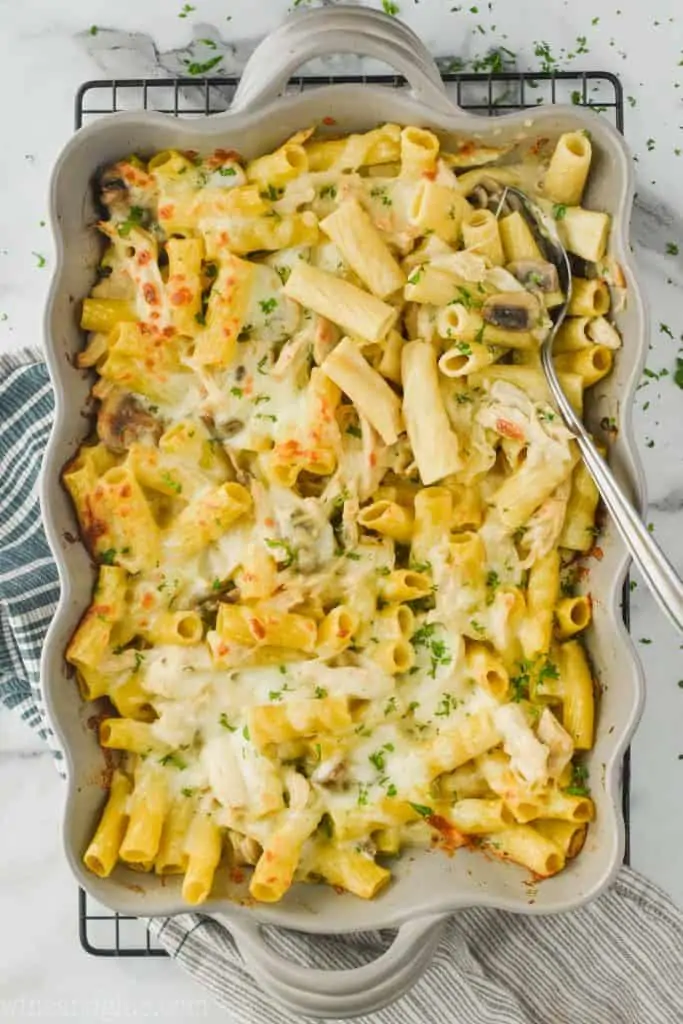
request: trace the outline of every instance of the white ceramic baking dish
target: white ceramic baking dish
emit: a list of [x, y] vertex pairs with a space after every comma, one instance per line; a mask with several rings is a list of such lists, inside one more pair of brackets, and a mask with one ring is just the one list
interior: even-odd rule
[[[148, 153], [171, 147], [203, 151], [226, 145], [249, 157], [268, 151], [297, 129], [334, 117], [333, 133], [365, 130], [385, 121], [428, 126], [441, 132], [478, 137], [496, 143], [522, 136], [555, 136], [565, 130], [590, 129], [595, 157], [585, 204], [612, 213], [611, 251], [623, 268], [628, 284], [628, 305], [615, 316], [625, 341], [613, 374], [592, 391], [589, 419], [617, 416], [621, 428], [609, 458], [639, 505], [643, 500], [642, 480], [633, 445], [630, 415], [633, 393], [644, 362], [647, 336], [645, 312], [633, 270], [627, 236], [632, 197], [631, 159], [621, 138], [605, 119], [575, 107], [544, 107], [493, 119], [468, 116], [446, 97], [437, 69], [420, 40], [401, 22], [365, 8], [330, 8], [304, 12], [288, 22], [255, 49], [230, 110], [224, 114], [184, 121], [152, 112], [118, 113], [81, 130], [63, 150], [52, 177], [50, 205], [58, 255], [46, 319], [46, 349], [56, 396], [55, 422], [42, 479], [42, 503], [47, 533], [59, 568], [63, 595], [42, 654], [42, 683], [53, 725], [66, 751], [69, 780], [64, 826], [65, 849], [77, 881], [98, 900], [119, 911], [139, 915], [167, 915], [185, 911], [176, 882], [118, 868], [109, 879], [101, 880], [85, 871], [80, 860], [105, 797], [101, 785], [103, 756], [88, 721], [93, 711], [82, 703], [63, 659], [64, 648], [90, 598], [94, 570], [82, 544], [74, 543], [75, 517], [60, 483], [60, 470], [84, 437], [89, 375], [74, 369], [73, 356], [84, 344], [78, 325], [79, 300], [89, 292], [100, 253], [91, 180], [98, 169], [133, 151]], [[366, 1013], [398, 997], [416, 981], [430, 959], [448, 914], [476, 905], [541, 915], [577, 907], [596, 896], [613, 878], [621, 862], [624, 842], [620, 779], [623, 754], [642, 710], [643, 683], [634, 648], [623, 624], [620, 603], [629, 558], [610, 523], [600, 543], [604, 557], [591, 563], [590, 587], [594, 597], [594, 623], [588, 642], [602, 690], [596, 746], [591, 755], [590, 780], [598, 811], [583, 853], [560, 874], [542, 883], [530, 897], [527, 872], [466, 851], [451, 858], [438, 853], [408, 851], [397, 864], [395, 882], [375, 901], [365, 902], [323, 886], [296, 885], [280, 905], [240, 905], [236, 891], [211, 900], [203, 909], [228, 925], [252, 973], [263, 988], [295, 1012], [336, 1017]], [[317, 971], [282, 961], [263, 941], [259, 927], [267, 923], [315, 934], [398, 927], [395, 943], [381, 959], [356, 971]], [[409, 83], [405, 91], [370, 85], [336, 85], [287, 96], [281, 95], [292, 72], [311, 58], [341, 52], [373, 56], [402, 73]]]

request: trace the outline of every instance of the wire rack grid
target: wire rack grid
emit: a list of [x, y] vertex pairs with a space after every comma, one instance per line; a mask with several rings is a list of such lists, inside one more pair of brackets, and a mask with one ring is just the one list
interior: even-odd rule
[[[489, 74], [450, 72], [446, 69], [441, 74], [449, 94], [465, 111], [492, 116], [545, 104], [570, 103], [591, 109], [608, 117], [619, 131], [623, 133], [624, 121], [623, 91], [619, 79], [609, 72], [504, 72]], [[196, 77], [87, 81], [78, 90], [75, 101], [75, 129], [110, 114], [125, 110], [154, 110], [180, 117], [200, 117], [224, 111], [229, 107], [239, 80], [235, 77], [197, 78]], [[107, 957], [166, 957], [166, 951], [154, 940], [142, 919], [115, 913], [93, 900], [83, 890], [79, 890], [79, 936], [83, 949], [91, 955]], [[291, 79], [287, 91], [298, 91], [316, 86], [343, 83], [371, 83], [400, 88], [407, 84], [402, 77], [394, 75], [351, 75], [347, 76], [304, 76]], [[626, 830], [625, 862], [629, 861], [630, 765], [627, 753], [623, 773], [623, 807]], [[624, 589], [623, 612], [627, 628], [629, 623], [629, 590], [627, 581]]]

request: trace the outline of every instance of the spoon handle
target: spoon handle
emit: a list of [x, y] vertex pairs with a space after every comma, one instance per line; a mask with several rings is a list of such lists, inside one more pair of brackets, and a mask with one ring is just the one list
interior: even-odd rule
[[679, 631], [683, 632], [683, 582], [660, 547], [649, 532], [608, 465], [601, 456], [586, 429], [574, 412], [556, 378], [549, 352], [544, 348], [542, 352], [543, 363], [550, 362], [550, 369], [546, 368], [548, 382], [567, 425], [574, 432], [582, 457], [621, 536], [653, 595]]

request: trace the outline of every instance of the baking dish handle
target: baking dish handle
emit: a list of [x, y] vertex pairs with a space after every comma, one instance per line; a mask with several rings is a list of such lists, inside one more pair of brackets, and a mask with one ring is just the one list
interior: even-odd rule
[[333, 970], [303, 967], [287, 960], [267, 945], [256, 922], [242, 919], [237, 921], [214, 914], [230, 931], [247, 968], [264, 992], [293, 1013], [318, 1017], [355, 1017], [377, 1010], [399, 998], [419, 980], [434, 954], [449, 915], [436, 914], [424, 916], [400, 926], [391, 946], [375, 961], [357, 968]]
[[413, 96], [422, 103], [442, 112], [454, 113], [454, 104], [447, 98], [437, 66], [421, 40], [402, 22], [379, 11], [358, 7], [341, 6], [307, 10], [291, 17], [257, 46], [246, 65], [231, 106], [231, 111], [244, 111], [271, 101], [281, 94], [295, 70], [312, 59], [332, 54], [347, 53], [375, 58], [391, 66], [406, 78]]

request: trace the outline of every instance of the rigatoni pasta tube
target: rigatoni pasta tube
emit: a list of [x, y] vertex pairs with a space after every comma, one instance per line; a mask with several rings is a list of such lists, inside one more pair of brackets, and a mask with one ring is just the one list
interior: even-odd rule
[[238, 519], [250, 509], [252, 502], [250, 493], [243, 485], [233, 482], [227, 482], [202, 493], [183, 510], [173, 524], [171, 532], [172, 543], [186, 555], [192, 555], [216, 540]]
[[474, 212], [463, 224], [463, 239], [465, 247], [470, 251], [487, 257], [493, 265], [501, 265], [505, 262], [498, 221], [490, 210], [482, 209]]
[[540, 877], [549, 877], [557, 873], [564, 867], [565, 857], [561, 848], [551, 840], [537, 831], [531, 825], [517, 824], [507, 829], [494, 832], [486, 846], [495, 855], [505, 859], [509, 859], [527, 868]]
[[560, 581], [560, 557], [557, 549], [553, 549], [533, 563], [530, 570], [527, 588], [527, 612], [521, 631], [521, 640], [525, 658], [530, 660], [549, 651], [552, 635], [553, 615], [559, 591]]
[[473, 342], [459, 342], [440, 356], [438, 362], [438, 369], [444, 376], [455, 379], [465, 376], [482, 369], [495, 362], [500, 355], [502, 350]]
[[247, 164], [246, 171], [248, 180], [256, 182], [260, 187], [275, 186], [281, 186], [308, 170], [308, 155], [303, 145], [288, 142], [273, 152], [257, 158]]
[[578, 453], [573, 446], [567, 455], [557, 454], [551, 461], [545, 460], [532, 462], [528, 460], [517, 470], [509, 476], [494, 494], [493, 502], [502, 520], [508, 528], [514, 530], [524, 525], [533, 513], [568, 476], [578, 460]]
[[174, 644], [186, 646], [191, 646], [200, 642], [203, 635], [203, 625], [201, 617], [198, 612], [189, 609], [185, 611], [171, 612], [165, 612], [158, 616], [147, 629], [143, 631], [145, 635], [152, 643], [161, 644]]
[[336, 210], [319, 223], [322, 229], [339, 249], [347, 262], [373, 294], [383, 299], [402, 287], [405, 282], [405, 275], [369, 216], [355, 198], [350, 198], [341, 203]]
[[411, 553], [415, 561], [419, 562], [426, 558], [431, 549], [446, 537], [450, 531], [453, 513], [453, 493], [446, 487], [430, 487], [421, 489], [415, 497], [414, 508], [414, 526]]
[[137, 314], [133, 303], [126, 299], [111, 299], [92, 297], [83, 300], [80, 326], [84, 331], [109, 333], [120, 322], [133, 322], [137, 320]]
[[544, 181], [544, 191], [547, 197], [556, 203], [567, 205], [579, 205], [590, 167], [592, 152], [591, 142], [587, 134], [581, 131], [562, 133], [557, 143], [549, 164]]
[[570, 494], [566, 510], [564, 524], [559, 540], [560, 546], [579, 551], [587, 551], [593, 546], [595, 538], [595, 518], [599, 497], [599, 491], [591, 475], [583, 462], [579, 462], [573, 471]]
[[314, 855], [313, 868], [316, 874], [322, 875], [329, 884], [343, 889], [365, 899], [372, 899], [391, 878], [391, 872], [377, 864], [369, 857], [355, 850], [341, 849], [330, 844], [319, 848]]
[[561, 240], [568, 251], [588, 261], [597, 262], [601, 260], [605, 254], [610, 230], [610, 216], [606, 213], [584, 209], [578, 206], [568, 207], [562, 219], [557, 222], [559, 235]]
[[576, 750], [589, 750], [593, 746], [594, 730], [595, 702], [593, 682], [587, 657], [581, 643], [576, 640], [571, 640], [559, 646], [558, 653], [563, 709], [563, 724], [573, 741]]
[[389, 675], [403, 674], [412, 668], [415, 658], [415, 653], [411, 644], [402, 637], [382, 641], [371, 647], [370, 652], [374, 661]]
[[411, 223], [423, 233], [432, 232], [449, 244], [455, 244], [461, 236], [463, 220], [471, 214], [471, 208], [464, 196], [454, 188], [426, 179], [419, 183], [411, 201], [409, 216]]
[[425, 758], [430, 775], [434, 776], [451, 771], [497, 746], [502, 738], [495, 726], [490, 711], [478, 711], [460, 720], [457, 727], [453, 726], [448, 732], [444, 730], [426, 745]]
[[567, 597], [560, 600], [555, 608], [556, 628], [556, 633], [559, 639], [567, 639], [586, 628], [590, 623], [592, 616], [590, 598], [585, 595]]
[[427, 174], [431, 174], [435, 171], [439, 148], [439, 140], [433, 132], [413, 126], [406, 126], [401, 132], [400, 156], [401, 164], [401, 177], [418, 179]]
[[467, 649], [467, 662], [468, 668], [478, 685], [489, 692], [495, 699], [502, 701], [506, 699], [509, 691], [509, 676], [501, 658], [485, 645], [480, 643], [470, 643]]
[[466, 798], [458, 800], [449, 811], [449, 819], [456, 827], [460, 831], [466, 834], [480, 835], [499, 831], [510, 827], [514, 822], [514, 818], [501, 799], [491, 799]]
[[603, 316], [610, 310], [610, 295], [608, 286], [604, 280], [597, 278], [589, 279], [573, 277], [571, 295], [567, 313], [571, 316], [586, 316], [590, 317]]
[[431, 344], [419, 341], [413, 341], [405, 345], [402, 354], [402, 374], [404, 390], [403, 411], [408, 435], [423, 484], [430, 485], [462, 468], [458, 439], [451, 428], [440, 391], [435, 352]]
[[585, 387], [592, 386], [608, 374], [613, 366], [613, 355], [610, 349], [600, 345], [594, 345], [590, 348], [578, 351], [561, 353], [553, 357], [554, 365], [559, 372], [577, 373], [581, 376]]
[[123, 718], [107, 718], [100, 723], [99, 732], [100, 745], [105, 748], [123, 750], [143, 755], [147, 755], [153, 751], [158, 751], [166, 749], [165, 744], [159, 742], [157, 738], [151, 723]]
[[172, 323], [181, 334], [193, 337], [201, 329], [198, 318], [201, 311], [202, 295], [201, 264], [204, 252], [203, 238], [170, 238], [165, 245], [169, 262], [166, 294], [171, 310]]
[[219, 271], [210, 293], [206, 315], [206, 326], [196, 339], [194, 357], [200, 364], [230, 366], [236, 351], [238, 337], [243, 327], [255, 273], [255, 265], [231, 253], [221, 252]]
[[321, 370], [347, 395], [380, 435], [386, 444], [394, 444], [403, 428], [400, 400], [380, 374], [369, 365], [362, 355], [357, 345], [349, 338], [343, 338], [322, 364]]
[[157, 563], [159, 543], [159, 531], [149, 503], [143, 491], [129, 467], [124, 465], [111, 468], [101, 477], [89, 499], [89, 510], [92, 522], [83, 524], [87, 537], [90, 528], [94, 537], [93, 544], [96, 554], [101, 555], [112, 550], [118, 564], [133, 573], [151, 569]]
[[194, 811], [193, 801], [185, 795], [174, 801], [165, 820], [159, 847], [154, 865], [155, 873], [159, 875], [181, 874], [186, 870], [188, 858], [186, 847], [187, 836]]
[[389, 537], [398, 542], [405, 544], [409, 542], [412, 536], [413, 528], [413, 515], [410, 510], [392, 501], [381, 500], [373, 502], [359, 511], [358, 516], [358, 523], [363, 527]]
[[410, 570], [395, 570], [380, 578], [378, 582], [380, 592], [386, 601], [397, 602], [414, 600], [427, 596], [432, 592], [432, 584], [430, 578], [425, 574]]
[[109, 877], [118, 859], [120, 846], [128, 824], [128, 799], [132, 788], [130, 780], [121, 771], [116, 770], [113, 775], [107, 801], [96, 831], [83, 857], [83, 861], [87, 868], [100, 877]]
[[337, 324], [348, 333], [375, 342], [381, 342], [395, 322], [398, 314], [396, 309], [352, 284], [328, 272], [299, 261], [294, 267], [283, 289], [284, 294], [295, 301]]
[[514, 212], [499, 219], [498, 225], [506, 263], [523, 260], [532, 260], [541, 261], [543, 257], [524, 218], [518, 211]]
[[136, 771], [133, 793], [130, 799], [128, 826], [119, 851], [120, 858], [127, 863], [147, 870], [152, 865], [158, 850], [164, 822], [169, 806], [168, 782], [161, 767], [150, 768], [143, 766]]
[[324, 656], [329, 656], [345, 649], [351, 644], [354, 634], [359, 626], [359, 615], [349, 606], [339, 605], [327, 613], [318, 627], [317, 645], [318, 653]]
[[222, 850], [221, 834], [219, 828], [209, 816], [200, 812], [195, 816], [190, 827], [185, 844], [185, 851], [187, 855], [187, 864], [182, 889], [183, 900], [192, 905], [196, 905], [205, 901], [210, 893], [216, 869], [220, 861]]
[[321, 732], [343, 732], [351, 726], [352, 722], [347, 697], [324, 697], [319, 699], [304, 699], [292, 700], [280, 705], [261, 705], [251, 707], [248, 712], [249, 729], [251, 740], [260, 750], [270, 743], [280, 743]]
[[316, 827], [320, 817], [319, 812], [305, 809], [292, 812], [288, 820], [273, 833], [265, 843], [262, 854], [257, 863], [248, 889], [254, 898], [264, 902], [277, 902], [291, 886], [300, 857], [303, 844]]
[[561, 848], [567, 859], [577, 856], [584, 844], [588, 827], [584, 824], [556, 819], [541, 819], [534, 822], [534, 829]]
[[307, 616], [291, 612], [281, 612], [263, 605], [252, 607], [235, 605], [221, 602], [219, 606], [216, 622], [216, 630], [222, 639], [246, 646], [266, 645], [310, 652], [314, 651], [317, 635], [317, 626], [315, 620]]

